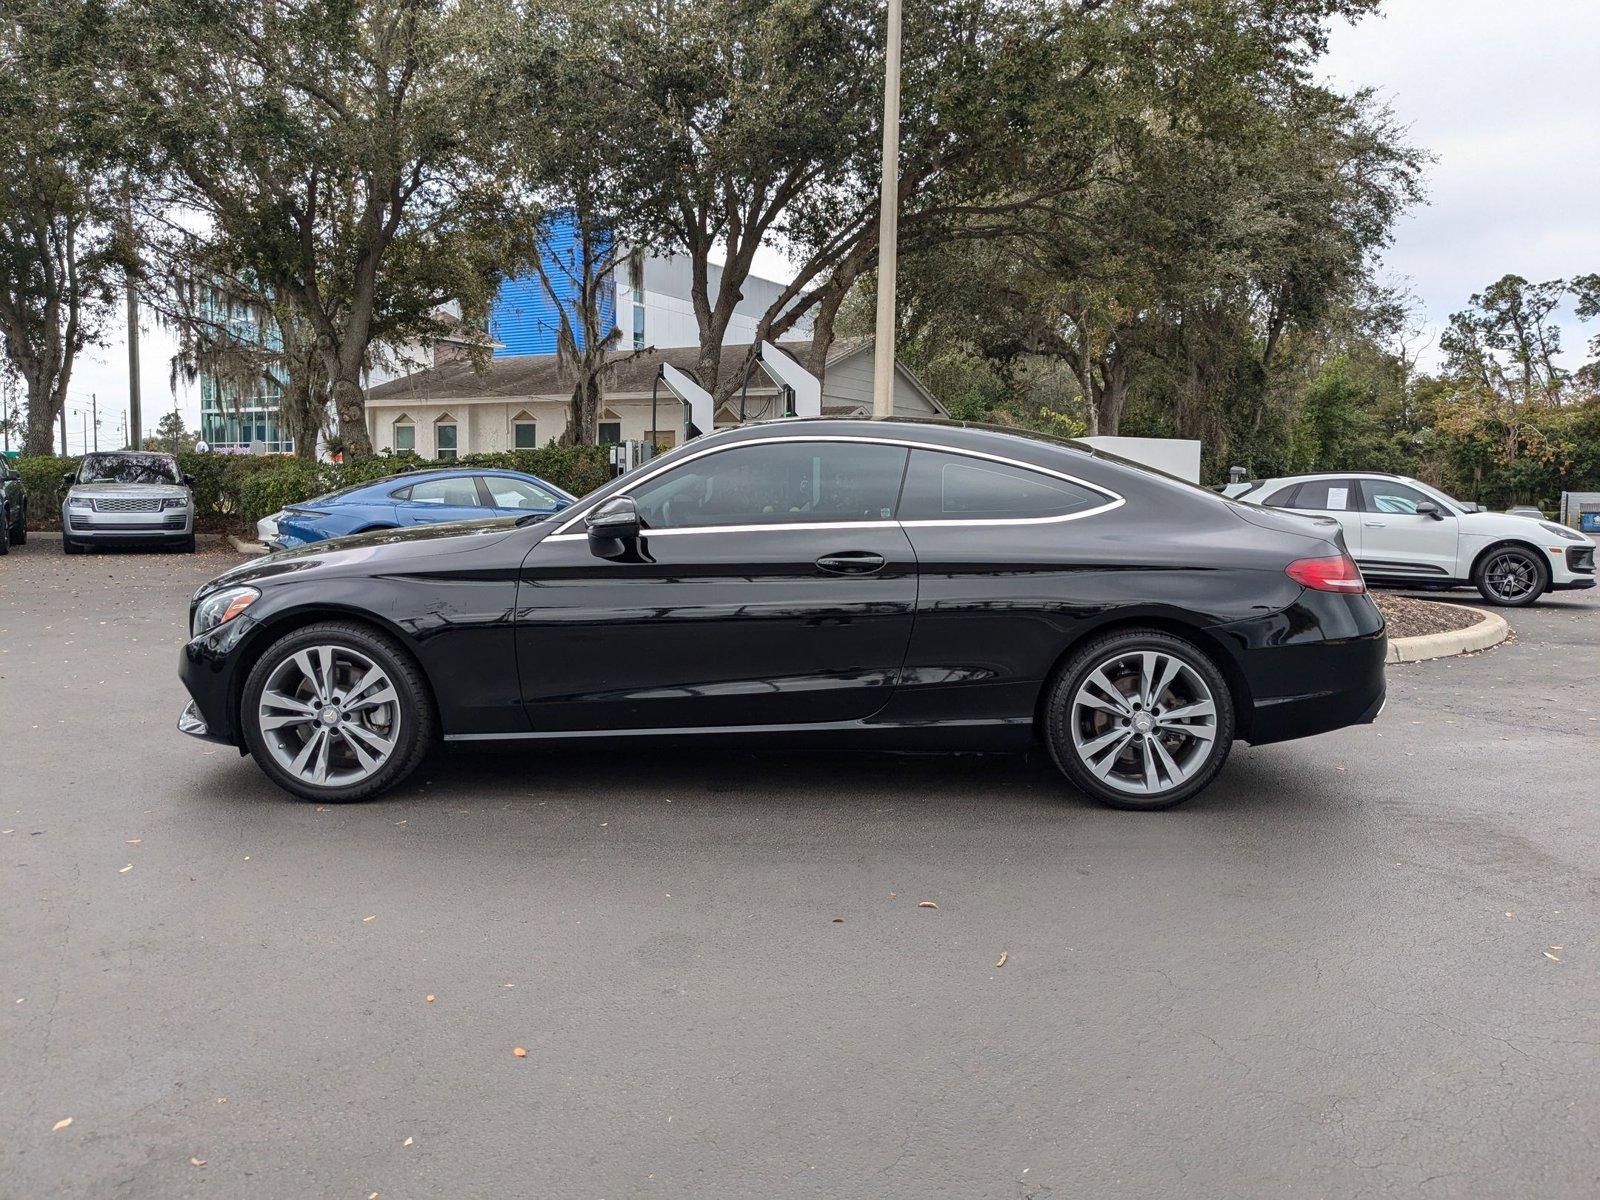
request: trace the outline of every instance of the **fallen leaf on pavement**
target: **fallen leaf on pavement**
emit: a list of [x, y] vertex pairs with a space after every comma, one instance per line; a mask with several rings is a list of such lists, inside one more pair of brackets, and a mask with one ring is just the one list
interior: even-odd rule
[[52, 1132], [58, 1131], [67, 1127], [73, 1123], [73, 1118], [69, 1116], [60, 1120], [53, 1125]]
[[133, 838], [127, 839], [126, 844], [134, 845], [142, 843], [142, 838]]
[[844, 923], [844, 919], [837, 917], [832, 919], [832, 923]]
[[513, 1049], [514, 1056], [520, 1058], [526, 1058], [527, 1056], [526, 1048], [518, 1046]]
[[1547, 951], [1543, 953], [1547, 959], [1558, 963], [1562, 961], [1558, 956]]
[[120, 869], [118, 873], [127, 873], [133, 869], [133, 864], [129, 863]]
[[407, 1148], [413, 1146], [413, 1138], [408, 1136], [403, 1143], [403, 1148]]
[[207, 1160], [196, 1157], [191, 1157], [189, 1161], [190, 1165], [197, 1167], [205, 1166]]
[[995, 965], [998, 968], [1003, 967], [1008, 959], [1008, 951], [1002, 950]]
[[376, 918], [375, 914], [362, 918], [362, 923], [369, 923], [375, 920]]
[[426, 1003], [434, 1003], [436, 998], [434, 994], [429, 994], [425, 997]]
[[936, 902], [929, 900], [925, 900], [918, 903], [919, 908], [937, 909], [938, 907]]

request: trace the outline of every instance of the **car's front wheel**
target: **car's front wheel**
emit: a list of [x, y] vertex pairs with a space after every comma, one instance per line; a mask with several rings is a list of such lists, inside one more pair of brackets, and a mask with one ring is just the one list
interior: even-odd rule
[[1549, 570], [1542, 558], [1527, 548], [1516, 546], [1494, 548], [1479, 562], [1474, 572], [1473, 582], [1485, 599], [1492, 604], [1505, 607], [1524, 607], [1532, 604], [1544, 593], [1549, 583]]
[[1154, 810], [1173, 806], [1205, 788], [1222, 768], [1233, 740], [1234, 716], [1229, 687], [1211, 658], [1185, 639], [1155, 630], [1127, 630], [1094, 639], [1074, 653], [1057, 674], [1045, 707], [1045, 739], [1055, 763], [1073, 784], [1102, 803], [1123, 809]]
[[432, 744], [436, 724], [426, 680], [413, 660], [389, 637], [357, 622], [322, 622], [296, 630], [273, 643], [253, 666], [242, 691], [241, 718], [247, 746], [264, 772], [284, 789], [304, 798], [322, 801], [353, 801], [373, 797], [399, 784], [418, 766]]

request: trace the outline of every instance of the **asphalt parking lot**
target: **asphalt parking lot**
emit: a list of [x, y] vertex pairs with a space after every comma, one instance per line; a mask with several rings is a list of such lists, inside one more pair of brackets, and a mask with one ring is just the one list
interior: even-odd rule
[[1076, 1197], [1593, 1197], [1600, 1189], [1600, 600], [1580, 592], [1511, 615], [1515, 641], [1473, 657], [1390, 668], [1390, 705], [1377, 726], [1274, 747], [1240, 748], [1209, 793], [1166, 815], [1108, 812], [1070, 794], [1043, 758], [820, 758], [604, 751], [590, 755], [440, 754], [398, 795], [358, 806], [318, 808], [276, 792], [247, 759], [175, 732], [184, 694], [174, 672], [191, 589], [236, 559], [230, 554], [61, 556], [58, 539], [39, 535], [0, 564], [0, 1196], [11, 1197]]

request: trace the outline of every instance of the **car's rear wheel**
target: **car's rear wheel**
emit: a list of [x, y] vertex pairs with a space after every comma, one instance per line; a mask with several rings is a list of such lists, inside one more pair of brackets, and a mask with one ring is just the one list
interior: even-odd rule
[[1474, 572], [1474, 584], [1487, 601], [1498, 606], [1521, 607], [1531, 605], [1544, 593], [1549, 583], [1549, 569], [1541, 557], [1527, 548], [1516, 546], [1506, 546], [1493, 548], [1479, 562]]
[[323, 622], [296, 630], [272, 644], [254, 665], [242, 691], [241, 720], [247, 746], [264, 772], [280, 786], [301, 797], [321, 801], [355, 801], [378, 795], [402, 782], [425, 757], [435, 734], [435, 718], [425, 678], [410, 657], [390, 638], [366, 626], [351, 622]]
[[1234, 714], [1227, 683], [1210, 657], [1187, 640], [1155, 630], [1128, 630], [1097, 638], [1074, 653], [1058, 673], [1047, 701], [1045, 739], [1055, 763], [1073, 784], [1104, 804], [1124, 809], [1153, 810], [1173, 806], [1205, 788], [1223, 766], [1233, 740]]

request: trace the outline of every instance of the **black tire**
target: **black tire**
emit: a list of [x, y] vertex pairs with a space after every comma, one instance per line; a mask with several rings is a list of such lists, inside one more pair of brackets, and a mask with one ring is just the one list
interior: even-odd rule
[[[1151, 811], [1172, 807], [1206, 788], [1222, 768], [1233, 743], [1235, 724], [1232, 699], [1227, 682], [1209, 655], [1195, 645], [1177, 636], [1151, 629], [1131, 629], [1096, 637], [1074, 651], [1057, 673], [1047, 696], [1042, 734], [1054, 762], [1073, 785], [1102, 804], [1121, 809]], [[1131, 725], [1146, 708], [1129, 693], [1123, 692], [1123, 709], [1104, 708], [1104, 716], [1075, 702], [1096, 671], [1118, 659], [1151, 651], [1161, 660], [1175, 660], [1190, 673], [1177, 672], [1170, 684], [1160, 690], [1145, 719], [1155, 718], [1157, 726], [1141, 736]], [[1209, 693], [1213, 724], [1192, 735], [1180, 731], [1194, 726], [1176, 721], [1163, 736], [1158, 719], [1176, 709], [1208, 702], [1199, 689]], [[1104, 775], [1093, 770], [1078, 739], [1094, 740], [1117, 733], [1126, 728], [1125, 740], [1111, 743], [1110, 758], [1101, 757], [1097, 766], [1112, 765]], [[1127, 790], [1141, 758], [1147, 763], [1154, 760], [1156, 786], [1139, 791]], [[1163, 761], [1181, 768], [1182, 778], [1171, 786], [1162, 787]], [[1108, 674], [1107, 680], [1121, 690], [1131, 682]], [[1077, 723], [1083, 721], [1105, 723], [1086, 730]], [[1209, 741], [1199, 735], [1209, 728]], [[1111, 715], [1126, 710], [1129, 717]], [[1146, 745], [1159, 739], [1161, 746]]]
[[1518, 608], [1532, 605], [1544, 594], [1550, 583], [1549, 567], [1541, 555], [1526, 547], [1518, 545], [1495, 546], [1481, 556], [1474, 568], [1472, 581], [1486, 601], [1496, 606]]
[[0, 555], [8, 554], [12, 538], [11, 530], [9, 526], [0, 527]]
[[10, 540], [13, 545], [23, 545], [27, 543], [26, 509], [19, 515], [16, 523], [10, 534]]
[[192, 554], [196, 552], [196, 541], [195, 536], [192, 532], [189, 536], [182, 541], [174, 544], [173, 548], [175, 552], [180, 553]]
[[62, 537], [62, 545], [63, 553], [67, 555], [73, 555], [85, 553], [86, 548], [83, 544], [75, 542], [69, 535], [63, 532]]
[[[408, 777], [426, 756], [436, 739], [437, 725], [430, 688], [419, 666], [393, 638], [365, 624], [347, 621], [328, 621], [302, 627], [278, 639], [258, 658], [244, 684], [239, 716], [247, 747], [264, 773], [284, 790], [307, 800], [338, 803], [369, 799], [395, 787]], [[387, 674], [398, 699], [399, 716], [395, 736], [397, 744], [390, 758], [369, 777], [346, 786], [315, 786], [282, 767], [266, 743], [259, 716], [261, 694], [273, 672], [296, 652], [316, 646], [347, 647], [372, 660]]]

